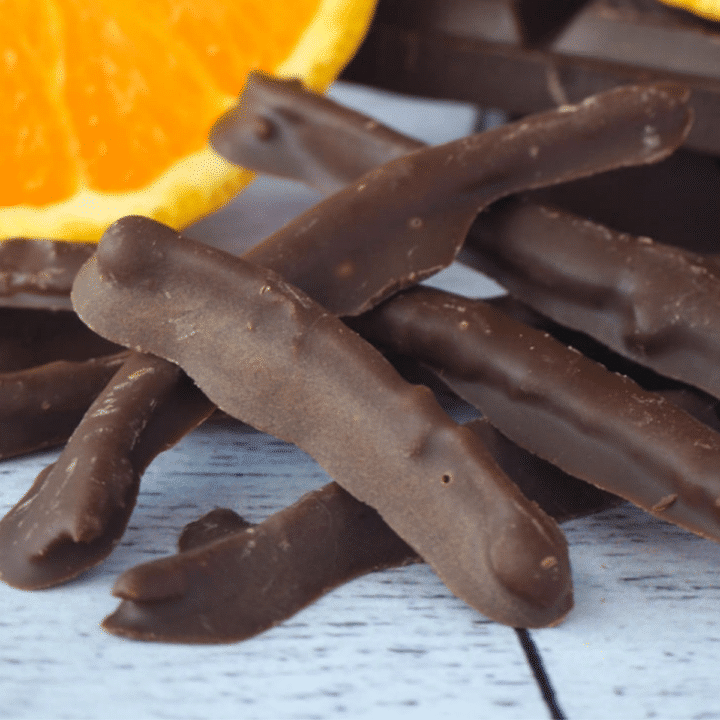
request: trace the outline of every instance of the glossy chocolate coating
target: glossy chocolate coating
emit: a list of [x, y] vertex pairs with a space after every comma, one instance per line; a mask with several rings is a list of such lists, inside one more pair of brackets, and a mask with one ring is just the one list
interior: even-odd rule
[[[230, 510], [218, 508], [184, 529], [179, 541], [179, 554], [133, 567], [118, 578], [113, 593], [123, 599], [116, 611], [102, 622], [107, 631], [134, 639], [185, 642], [231, 642], [246, 639], [282, 622], [329, 590], [364, 573], [421, 561], [420, 557], [384, 523], [376, 511], [354, 498], [334, 482], [307, 495], [293, 505], [273, 515], [259, 525], [252, 526]], [[482, 419], [467, 424], [484, 441], [503, 468], [528, 497], [559, 521], [618, 505], [619, 499], [569, 476], [511, 443]]]
[[462, 397], [478, 407], [489, 420], [513, 441], [571, 474], [625, 498], [648, 511], [705, 537], [720, 541], [720, 481], [716, 473], [720, 463], [720, 435], [655, 393], [645, 391], [629, 378], [611, 372], [546, 334], [516, 321], [485, 303], [426, 288], [414, 288], [391, 299], [355, 323], [369, 339], [417, 358], [437, 370], [445, 382]]
[[341, 315], [358, 315], [397, 290], [414, 284], [446, 266], [454, 259], [475, 216], [490, 203], [510, 193], [567, 181], [618, 167], [658, 161], [669, 154], [684, 138], [692, 122], [687, 93], [676, 85], [653, 85], [617, 89], [580, 103], [433, 148], [424, 148], [374, 169], [289, 224], [245, 255], [252, 262], [276, 270], [289, 282], [306, 291], [331, 312]]
[[28, 492], [0, 522], [0, 578], [10, 585], [24, 589], [43, 588], [66, 580], [106, 558], [122, 535], [135, 502], [141, 474], [152, 459], [205, 419], [214, 408], [176, 365], [131, 352], [84, 416], [57, 461], [42, 471]]
[[571, 607], [571, 595], [566, 545], [556, 525], [523, 495], [499, 468], [475, 435], [451, 422], [425, 387], [408, 385], [381, 355], [327, 311], [274, 273], [187, 239], [164, 226], [142, 218], [126, 218], [108, 228], [94, 258], [78, 274], [73, 289], [73, 302], [80, 317], [101, 334], [177, 362], [221, 409], [259, 429], [296, 444], [310, 454], [350, 493], [378, 510], [388, 524], [430, 563], [454, 593], [488, 616], [506, 624], [536, 626], [557, 622]]
[[[696, 121], [685, 143], [690, 148], [720, 156], [720, 134], [717, 121], [720, 110], [720, 23], [708, 22], [653, 0], [594, 0], [587, 3], [562, 27], [544, 29], [519, 26], [516, 20], [517, 0], [380, 0], [371, 30], [344, 75], [346, 79], [407, 94], [467, 101], [484, 108], [500, 108], [514, 117], [573, 102], [615, 86], [649, 82], [670, 81], [683, 84], [692, 90]], [[552, 38], [547, 44], [527, 46], [523, 39], [534, 34]]]
[[493, 209], [479, 219], [467, 241], [475, 266], [495, 279], [516, 297], [557, 322], [589, 334], [620, 353], [667, 376], [695, 385], [716, 397], [720, 397], [720, 267], [712, 259], [658, 243], [646, 238], [615, 232], [579, 217], [530, 203], [514, 202]]

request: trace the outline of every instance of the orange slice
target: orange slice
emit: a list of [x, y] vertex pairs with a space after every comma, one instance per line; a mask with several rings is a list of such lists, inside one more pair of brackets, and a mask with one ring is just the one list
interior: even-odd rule
[[680, 8], [710, 20], [720, 21], [720, 0], [662, 0], [665, 4]]
[[216, 118], [234, 104], [249, 70], [258, 69], [284, 77], [297, 77], [314, 89], [323, 91], [349, 60], [366, 32], [376, 2], [367, 0], [1, 0], [0, 87], [4, 100], [0, 107], [0, 239], [19, 236], [96, 241], [108, 225], [122, 215], [143, 214], [179, 228], [220, 206], [252, 179], [252, 175], [221, 160], [207, 145], [207, 133]]

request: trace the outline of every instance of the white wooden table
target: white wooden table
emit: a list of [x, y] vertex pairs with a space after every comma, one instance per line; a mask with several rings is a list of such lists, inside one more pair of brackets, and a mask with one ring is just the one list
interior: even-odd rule
[[[534, 719], [552, 717], [514, 630], [489, 622], [452, 596], [424, 564], [370, 575], [341, 587], [281, 626], [245, 643], [223, 646], [180, 646], [134, 642], [109, 636], [97, 625], [117, 604], [109, 593], [116, 576], [129, 566], [173, 551], [178, 532], [185, 524], [217, 506], [229, 506], [256, 522], [329, 480], [303, 452], [237, 423], [210, 421], [150, 466], [128, 532], [109, 560], [80, 579], [57, 589], [27, 593], [0, 586], [0, 718], [69, 719], [242, 718], [246, 720], [369, 718]], [[530, 632], [562, 716], [576, 720], [661, 718], [720, 719], [720, 547], [625, 506], [564, 525], [570, 545], [577, 607], [560, 627]], [[311, 200], [311, 194], [294, 186], [262, 184], [245, 193], [220, 216], [195, 228], [196, 237], [222, 237], [240, 222], [243, 237], [258, 236]], [[423, 122], [402, 103], [341, 89], [337, 92], [387, 121], [433, 142], [466, 132], [474, 120], [471, 109], [429, 104]], [[45, 452], [0, 464], [0, 513], [15, 503], [41, 469], [58, 455]], [[440, 279], [448, 287], [471, 294], [492, 292], [490, 286], [453, 269]]]

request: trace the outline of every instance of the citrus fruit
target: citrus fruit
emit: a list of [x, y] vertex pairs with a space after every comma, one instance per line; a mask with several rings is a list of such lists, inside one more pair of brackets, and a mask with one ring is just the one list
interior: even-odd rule
[[663, 0], [665, 4], [680, 8], [710, 20], [720, 21], [720, 0]]
[[220, 206], [252, 178], [250, 173], [231, 166], [209, 149], [206, 136], [214, 120], [234, 103], [250, 69], [259, 69], [283, 77], [297, 77], [314, 90], [324, 90], [348, 61], [364, 35], [371, 18], [375, 0], [0, 0], [0, 87], [4, 101], [0, 106], [0, 239], [19, 236], [96, 241], [108, 225], [120, 216], [140, 213], [179, 228]]

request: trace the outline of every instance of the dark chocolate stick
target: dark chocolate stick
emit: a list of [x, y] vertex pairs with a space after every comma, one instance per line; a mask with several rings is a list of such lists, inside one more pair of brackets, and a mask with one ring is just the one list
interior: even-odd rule
[[[355, 180], [355, 175], [368, 170], [378, 158], [378, 149], [385, 149], [389, 157], [416, 149], [418, 142], [370, 121], [368, 117], [356, 112], [343, 109], [322, 96], [303, 90], [298, 84], [273, 80], [261, 75], [254, 75], [241, 99], [242, 112], [231, 114], [216, 130], [216, 140], [229, 158], [244, 162], [254, 169], [280, 174], [287, 173], [289, 168], [310, 168], [305, 174], [296, 170], [293, 178], [316, 184], [320, 177], [326, 186], [332, 177], [336, 188]], [[532, 215], [522, 227], [530, 228], [532, 217], [545, 220], [541, 225], [549, 236], [553, 231], [547, 217], [552, 216], [558, 229], [565, 228], [561, 237], [565, 237], [567, 248], [579, 247], [584, 234], [592, 234], [601, 245], [606, 237], [622, 238], [627, 246], [631, 238], [566, 214], [532, 205]], [[699, 262], [714, 267], [710, 260], [668, 249], [656, 242], [652, 252], [660, 258], [654, 270], [655, 274], [662, 274], [669, 269], [679, 284], [684, 277], [687, 283], [681, 293], [694, 292], [697, 278], [688, 275], [688, 269]], [[263, 118], [273, 118], [273, 127], [278, 127], [268, 142], [253, 141], [249, 130]], [[518, 205], [511, 205], [503, 211], [491, 210], [483, 215], [478, 224], [482, 228], [486, 217], [493, 218], [497, 212], [507, 225], [513, 227], [513, 214]], [[341, 172], [334, 164], [322, 170], [329, 148], [336, 154], [343, 154], [348, 159]], [[637, 270], [636, 287], [644, 287], [645, 262]], [[627, 314], [642, 317], [648, 312], [637, 305], [627, 310]], [[295, 114], [289, 122], [284, 117], [293, 100], [297, 100]], [[703, 317], [712, 312], [712, 299], [705, 298], [707, 308]], [[481, 260], [475, 259], [473, 264], [489, 269]], [[640, 243], [648, 256], [647, 239]], [[578, 258], [587, 256], [583, 250], [577, 249]], [[642, 356], [626, 354], [643, 363]], [[558, 261], [555, 254], [543, 262]], [[702, 322], [693, 332], [703, 332]], [[624, 267], [617, 272], [629, 273], [628, 267]], [[708, 343], [714, 340], [710, 327]], [[689, 311], [697, 317], [691, 308], [683, 308], [683, 312]], [[693, 366], [689, 359], [683, 366]], [[661, 312], [657, 302], [656, 316]]]
[[263, 431], [295, 444], [309, 453], [351, 494], [377, 509], [389, 525], [429, 562], [454, 593], [492, 619], [512, 625], [537, 626], [560, 621], [572, 604], [566, 544], [555, 523], [530, 502], [504, 474], [475, 435], [451, 421], [426, 387], [408, 385], [382, 356], [334, 316], [272, 272], [183, 237], [161, 224], [142, 218], [125, 218], [107, 229], [96, 255], [78, 274], [71, 294], [78, 314], [93, 330], [178, 363], [221, 409]]
[[696, 386], [720, 398], [720, 267], [711, 259], [644, 238], [616, 232], [573, 215], [533, 204], [516, 201], [493, 208], [479, 219], [468, 238], [467, 247], [475, 253], [466, 260], [501, 283], [510, 293], [543, 314], [568, 327], [585, 332], [623, 355], [660, 373]]
[[535, 116], [441, 146], [422, 149], [378, 167], [296, 219], [245, 255], [248, 260], [279, 272], [287, 281], [307, 292], [330, 311], [343, 316], [359, 314], [399, 289], [412, 285], [448, 265], [454, 259], [475, 216], [496, 199], [521, 190], [537, 188], [620, 167], [658, 161], [669, 154], [682, 142], [692, 123], [687, 91], [675, 85], [649, 85], [616, 89], [571, 106]]
[[0, 522], [0, 580], [22, 589], [43, 588], [67, 580], [99, 562], [109, 554], [122, 535], [134, 505], [142, 472], [159, 452], [172, 446], [186, 433], [205, 419], [215, 408], [175, 365], [132, 352], [84, 416], [58, 460], [42, 471], [29, 491]]
[[129, 352], [125, 351], [117, 354], [81, 361], [57, 361], [25, 370], [0, 374], [0, 460], [61, 444], [68, 439], [90, 405], [124, 361]]
[[444, 381], [465, 400], [477, 406], [489, 420], [514, 442], [574, 475], [622, 497], [656, 515], [709, 539], [720, 540], [720, 481], [716, 472], [720, 464], [720, 435], [657, 394], [644, 390], [629, 378], [611, 372], [544, 333], [516, 321], [487, 304], [428, 288], [415, 288], [396, 296], [354, 323], [370, 339], [425, 362], [440, 373]]
[[[123, 600], [113, 614], [104, 620], [103, 627], [111, 633], [135, 639], [182, 642], [231, 642], [247, 639], [283, 621], [335, 587], [365, 573], [421, 561], [420, 557], [386, 525], [375, 510], [360, 502], [335, 483], [331, 483], [253, 527], [229, 509], [216, 509], [184, 529], [179, 541], [179, 553], [129, 569], [119, 577], [112, 592]], [[619, 499], [571, 477], [509, 442], [484, 420], [469, 422], [468, 427], [481, 437], [503, 468], [528, 496], [559, 521], [618, 505]]]
[[371, 117], [345, 107], [319, 94], [306, 90], [299, 82], [282, 80], [254, 71], [247, 79], [238, 105], [220, 118], [211, 130], [210, 141], [214, 149], [231, 162], [258, 172], [299, 180], [327, 191], [339, 190], [372, 169], [423, 147], [424, 143], [414, 140], [379, 123]]

